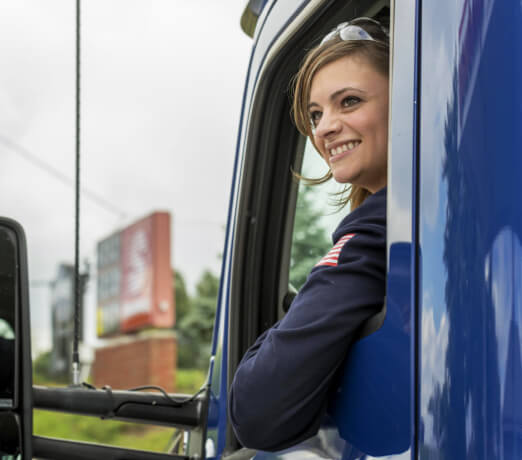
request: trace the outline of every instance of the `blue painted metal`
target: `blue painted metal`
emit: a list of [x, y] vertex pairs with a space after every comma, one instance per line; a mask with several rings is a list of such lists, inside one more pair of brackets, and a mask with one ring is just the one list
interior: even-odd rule
[[441, 0], [437, 2], [423, 2], [422, 19], [422, 39], [419, 241], [420, 247], [420, 343], [419, 456], [452, 459], [518, 459], [522, 457], [522, 364], [521, 360], [522, 300], [522, 208], [520, 204], [520, 181], [522, 177], [522, 3], [513, 1], [497, 0]]
[[339, 430], [340, 436], [351, 444], [353, 450], [376, 456], [399, 454], [409, 450], [411, 438], [410, 428], [411, 424], [410, 409], [411, 399], [410, 376], [411, 308], [409, 295], [411, 275], [410, 271], [411, 247], [410, 242], [399, 242], [391, 245], [390, 258], [393, 262], [392, 269], [388, 274], [387, 310], [383, 326], [376, 332], [355, 343], [349, 354], [336, 396], [332, 402], [330, 411]]
[[415, 63], [413, 69], [414, 76], [413, 87], [414, 101], [412, 139], [413, 158], [412, 181], [411, 187], [412, 195], [411, 207], [412, 211], [412, 225], [411, 278], [410, 282], [412, 333], [411, 340], [411, 359], [412, 365], [410, 373], [413, 392], [412, 397], [411, 419], [412, 425], [411, 432], [412, 436], [411, 447], [411, 460], [419, 458], [419, 407], [420, 393], [419, 384], [420, 380], [419, 361], [419, 340], [420, 332], [419, 294], [420, 290], [419, 281], [420, 267], [419, 263], [420, 257], [419, 236], [419, 151], [420, 98], [421, 52], [421, 20], [422, 0], [416, 2], [414, 22], [415, 34], [413, 57]]

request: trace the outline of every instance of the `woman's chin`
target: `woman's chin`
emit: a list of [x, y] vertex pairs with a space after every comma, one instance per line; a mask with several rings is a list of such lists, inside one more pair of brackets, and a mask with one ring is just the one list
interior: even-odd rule
[[340, 184], [352, 184], [355, 178], [354, 174], [351, 173], [347, 171], [332, 169], [332, 175], [335, 181], [339, 183]]

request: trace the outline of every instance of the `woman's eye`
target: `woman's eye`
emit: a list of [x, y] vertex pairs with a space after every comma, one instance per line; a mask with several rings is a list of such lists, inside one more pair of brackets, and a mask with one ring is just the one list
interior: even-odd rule
[[361, 99], [359, 97], [353, 96], [348, 96], [344, 98], [343, 98], [341, 102], [342, 107], [346, 108], [355, 106], [356, 105], [361, 102]]
[[316, 127], [321, 117], [322, 113], [319, 111], [315, 111], [310, 113], [310, 120], [313, 127]]

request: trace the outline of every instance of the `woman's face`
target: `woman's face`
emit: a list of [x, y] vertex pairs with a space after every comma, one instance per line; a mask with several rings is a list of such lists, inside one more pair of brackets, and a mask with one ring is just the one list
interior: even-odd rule
[[355, 55], [341, 58], [326, 65], [317, 72], [312, 80], [309, 107], [310, 118], [315, 127], [314, 141], [320, 153], [330, 167], [336, 182], [349, 183], [361, 186], [373, 193], [384, 187], [387, 182], [388, 103], [388, 78], [375, 70], [366, 58]]

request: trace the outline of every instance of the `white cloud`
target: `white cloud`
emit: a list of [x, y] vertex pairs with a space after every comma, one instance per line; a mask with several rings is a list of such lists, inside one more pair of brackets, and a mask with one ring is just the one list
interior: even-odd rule
[[437, 84], [425, 84], [423, 90], [423, 103], [431, 107], [439, 107], [441, 110], [424, 110], [422, 124], [423, 129], [421, 133], [423, 150], [422, 155], [422, 169], [427, 172], [423, 175], [422, 188], [426, 198], [423, 202], [423, 214], [429, 227], [433, 230], [439, 223], [439, 201], [440, 193], [439, 189], [442, 179], [442, 167], [445, 156], [445, 129], [447, 113], [447, 106], [452, 103], [453, 98], [452, 89], [452, 74], [454, 55], [451, 47], [449, 47], [444, 37], [438, 37], [434, 42], [424, 45], [428, 48], [433, 45], [434, 49], [426, 52], [426, 56], [435, 56], [435, 62], [429, 64], [433, 79]]
[[[500, 382], [501, 387], [500, 394], [504, 394], [504, 389], [506, 382], [506, 372], [508, 353], [508, 348], [510, 344], [510, 337], [509, 333], [512, 321], [520, 323], [520, 317], [522, 313], [522, 300], [519, 294], [522, 283], [522, 245], [519, 238], [510, 226], [506, 226], [499, 231], [486, 258], [484, 270], [486, 282], [490, 285], [493, 307], [494, 305], [496, 338], [498, 349], [498, 359]], [[522, 332], [519, 328], [519, 339], [522, 344]]]
[[444, 383], [444, 375], [446, 366], [445, 357], [448, 341], [449, 325], [445, 311], [438, 322], [435, 321], [433, 300], [430, 292], [425, 292], [423, 299], [421, 342], [421, 381], [420, 408], [424, 423], [425, 430], [424, 437], [426, 444], [430, 445], [430, 438], [434, 438], [433, 427], [433, 416], [428, 411], [428, 405], [433, 395], [433, 391], [438, 385], [441, 390]]

